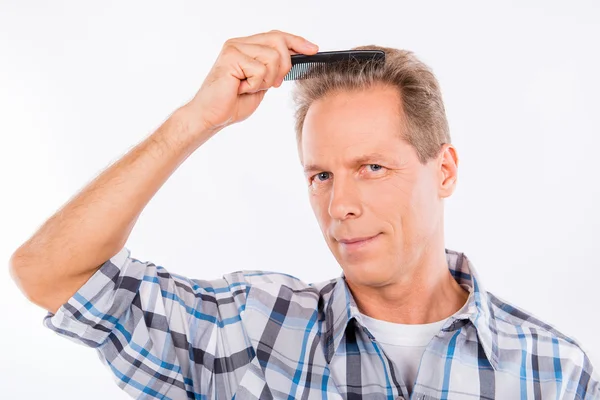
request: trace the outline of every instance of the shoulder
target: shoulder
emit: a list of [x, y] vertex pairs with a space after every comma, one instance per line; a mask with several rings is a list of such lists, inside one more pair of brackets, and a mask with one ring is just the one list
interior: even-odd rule
[[264, 307], [265, 306], [273, 307], [276, 299], [286, 300], [291, 303], [301, 305], [306, 308], [315, 310], [321, 308], [338, 280], [337, 278], [315, 283], [309, 283], [293, 275], [266, 270], [241, 270], [229, 273], [223, 276], [224, 280], [230, 284], [240, 284], [245, 285], [248, 298], [249, 306], [260, 304]]
[[244, 282], [252, 286], [269, 285], [269, 284], [282, 285], [297, 289], [302, 289], [308, 287], [308, 283], [295, 276], [285, 273], [266, 270], [239, 270], [237, 271], [231, 272], [224, 275], [225, 280], [235, 282]]
[[498, 347], [500, 352], [513, 353], [515, 349], [519, 349], [520, 354], [523, 350], [530, 354], [529, 357], [539, 356], [539, 362], [543, 359], [553, 360], [554, 364], [559, 363], [563, 376], [583, 383], [600, 396], [600, 377], [598, 369], [593, 366], [589, 357], [583, 346], [578, 339], [565, 333], [552, 324], [541, 319], [530, 311], [509, 302], [487, 291], [491, 317], [496, 327], [498, 338]]
[[309, 283], [293, 275], [285, 273], [266, 270], [239, 270], [224, 275], [223, 278], [229, 282], [243, 282], [252, 287], [285, 287], [298, 292], [312, 292], [319, 291], [325, 286], [338, 281], [335, 278], [316, 283]]
[[490, 292], [487, 292], [489, 300], [490, 311], [497, 324], [498, 329], [504, 331], [513, 331], [518, 328], [528, 333], [535, 333], [540, 336], [551, 338], [555, 338], [563, 342], [572, 344], [580, 347], [576, 339], [567, 335], [550, 323], [542, 320], [532, 312], [505, 300]]

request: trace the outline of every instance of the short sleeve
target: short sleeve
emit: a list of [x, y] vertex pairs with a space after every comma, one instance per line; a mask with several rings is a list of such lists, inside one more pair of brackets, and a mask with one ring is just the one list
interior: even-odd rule
[[[208, 280], [191, 279], [168, 272], [164, 267], [132, 258], [130, 250], [124, 246], [118, 253], [105, 262], [75, 294], [53, 314], [49, 312], [44, 319], [44, 325], [58, 334], [79, 344], [96, 349], [102, 362], [110, 369], [118, 385], [134, 398], [161, 398], [184, 399], [202, 397], [209, 391], [216, 364], [221, 364], [225, 349], [241, 352], [248, 349], [248, 341], [244, 334], [240, 315], [244, 309], [249, 286], [242, 273], [231, 273], [220, 279]], [[246, 351], [248, 363], [253, 355]]]

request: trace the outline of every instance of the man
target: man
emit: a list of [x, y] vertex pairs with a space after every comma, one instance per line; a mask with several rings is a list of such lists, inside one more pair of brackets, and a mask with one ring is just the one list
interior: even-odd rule
[[170, 399], [207, 398], [266, 399], [275, 398], [330, 399], [600, 399], [600, 378], [578, 343], [533, 316], [485, 291], [469, 259], [461, 252], [444, 249], [443, 200], [452, 194], [456, 185], [458, 158], [450, 139], [439, 87], [433, 73], [409, 52], [388, 48], [385, 66], [339, 64], [318, 77], [299, 82], [296, 89], [298, 150], [305, 170], [310, 202], [326, 241], [343, 270], [341, 277], [312, 285], [278, 272], [236, 271], [214, 280], [190, 279], [169, 273], [165, 268], [133, 258], [125, 243], [141, 211], [174, 170], [201, 145], [226, 126], [242, 121], [255, 111], [268, 89], [279, 87], [290, 66], [290, 54], [315, 54], [318, 48], [296, 35], [275, 31], [227, 41], [198, 93], [155, 132], [99, 176], [53, 216], [11, 257], [11, 273], [28, 299], [48, 310], [45, 326], [81, 344], [96, 348], [121, 388], [134, 397]]

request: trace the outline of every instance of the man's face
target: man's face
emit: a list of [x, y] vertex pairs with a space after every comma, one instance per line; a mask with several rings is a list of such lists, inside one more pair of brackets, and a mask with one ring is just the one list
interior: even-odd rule
[[[358, 284], [380, 286], [396, 281], [412, 266], [424, 261], [427, 248], [443, 246], [443, 198], [450, 195], [454, 187], [457, 160], [452, 145], [445, 145], [439, 157], [424, 165], [420, 164], [415, 149], [400, 138], [403, 117], [399, 105], [400, 97], [395, 88], [379, 85], [364, 91], [344, 92], [330, 95], [312, 104], [305, 119], [302, 136], [301, 151], [304, 167], [316, 166], [306, 171], [306, 182], [309, 187], [309, 198], [327, 244], [344, 271], [346, 278]], [[372, 240], [360, 243], [345, 244], [341, 241], [375, 236]]]

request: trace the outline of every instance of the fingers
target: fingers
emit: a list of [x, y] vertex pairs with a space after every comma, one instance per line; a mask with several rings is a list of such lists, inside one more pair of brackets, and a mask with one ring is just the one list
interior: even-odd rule
[[[246, 56], [262, 64], [267, 68], [258, 89], [263, 90], [273, 87], [277, 80], [281, 70], [281, 64], [284, 60], [279, 51], [269, 46], [265, 46], [251, 43], [234, 43], [233, 46], [240, 52]], [[254, 63], [244, 63], [243, 66], [249, 68], [253, 73], [263, 75], [261, 69]]]
[[291, 68], [291, 54], [303, 54], [310, 55], [318, 52], [318, 47], [302, 37], [284, 32], [275, 30], [270, 32], [258, 34], [246, 37], [230, 39], [226, 42], [226, 46], [235, 47], [235, 49], [249, 57], [262, 63], [266, 66], [266, 72], [261, 73], [259, 67], [253, 63], [248, 61], [244, 62], [244, 68], [255, 75], [252, 84], [243, 84], [244, 90], [255, 89], [256, 79], [261, 74], [264, 81], [259, 85], [258, 90], [265, 90], [273, 86], [278, 87], [282, 84], [284, 78]]
[[238, 94], [251, 93], [255, 93], [262, 90], [266, 90], [272, 86], [272, 83], [268, 83], [266, 80], [269, 73], [268, 68], [265, 64], [242, 53], [241, 52], [238, 64], [242, 77], [237, 76], [241, 81], [238, 90]]
[[280, 86], [285, 76], [291, 68], [291, 54], [303, 54], [310, 55], [315, 54], [318, 50], [318, 46], [302, 37], [277, 30], [272, 30], [272, 31], [255, 35], [248, 37], [248, 40], [264, 45], [273, 47], [278, 50], [282, 57], [282, 61], [278, 76], [280, 78], [276, 85], [276, 88]]
[[250, 36], [247, 38], [249, 41], [267, 45], [272, 45], [275, 43], [283, 44], [288, 51], [288, 54], [314, 54], [318, 49], [317, 45], [300, 36], [294, 35], [289, 33], [276, 30], [271, 31], [266, 33], [262, 33]]

